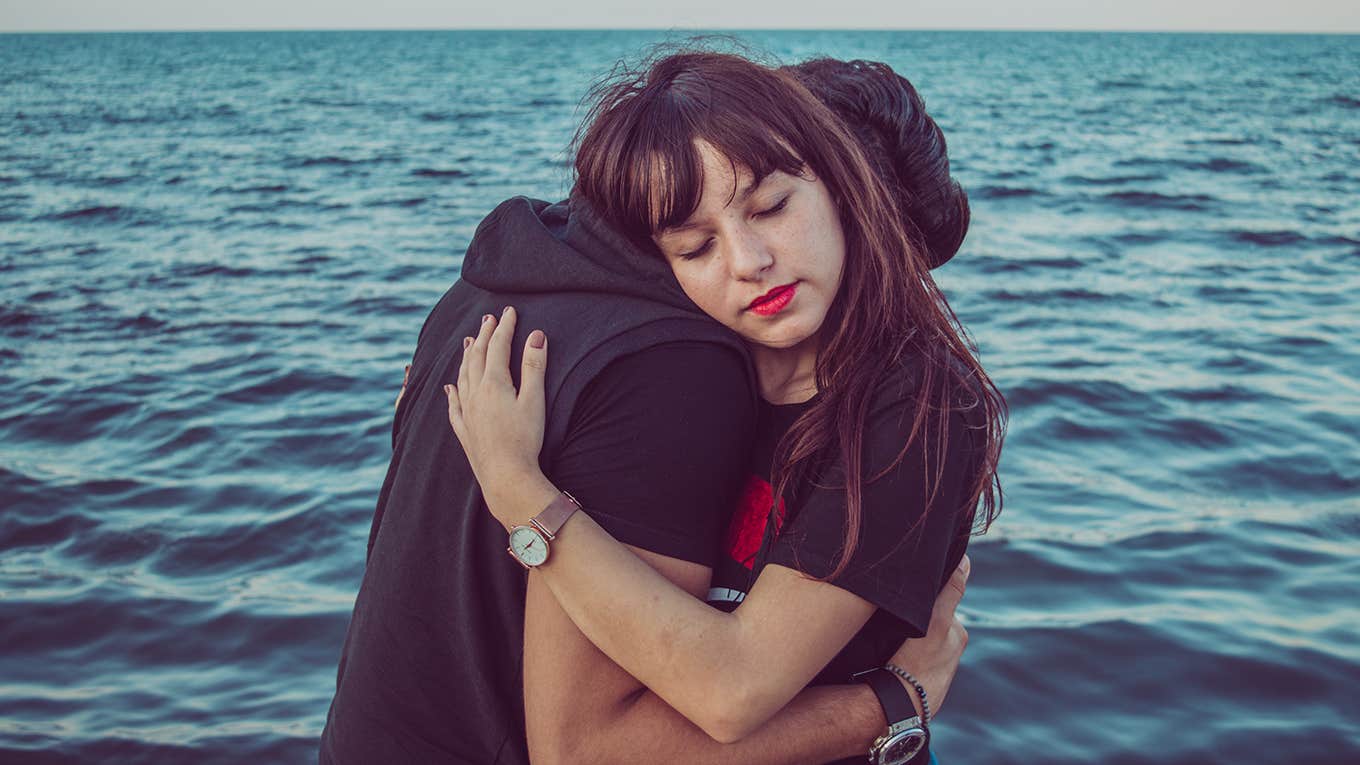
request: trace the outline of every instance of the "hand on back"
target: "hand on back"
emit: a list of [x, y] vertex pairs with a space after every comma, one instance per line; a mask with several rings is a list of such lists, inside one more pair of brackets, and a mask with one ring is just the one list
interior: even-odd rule
[[923, 638], [906, 640], [889, 661], [914, 675], [926, 690], [933, 716], [942, 707], [968, 641], [967, 631], [955, 612], [965, 592], [967, 580], [971, 570], [970, 560], [966, 554], [936, 599], [927, 633]]
[[529, 334], [524, 349], [519, 390], [515, 388], [509, 369], [512, 342], [517, 318], [513, 308], [507, 306], [499, 320], [489, 314], [484, 316], [477, 338], [464, 338], [464, 351], [455, 385], [446, 385], [449, 421], [466, 454], [493, 513], [515, 503], [502, 501], [530, 479], [541, 475], [538, 459], [542, 447], [545, 424], [544, 382], [547, 360], [546, 337], [540, 329]]

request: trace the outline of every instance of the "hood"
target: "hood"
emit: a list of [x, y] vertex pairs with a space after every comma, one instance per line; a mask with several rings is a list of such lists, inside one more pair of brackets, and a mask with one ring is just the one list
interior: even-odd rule
[[702, 315], [681, 289], [665, 261], [656, 252], [644, 250], [607, 225], [584, 199], [576, 194], [556, 204], [518, 196], [501, 203], [479, 225], [464, 257], [461, 277], [479, 288], [499, 292], [541, 293], [571, 291], [634, 296], [663, 303]]

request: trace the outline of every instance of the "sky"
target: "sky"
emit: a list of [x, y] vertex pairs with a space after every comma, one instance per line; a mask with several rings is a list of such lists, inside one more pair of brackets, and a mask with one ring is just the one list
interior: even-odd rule
[[0, 32], [48, 31], [203, 30], [254, 29], [533, 29], [558, 28], [735, 29], [1021, 29], [1180, 31], [1360, 32], [1360, 4], [1352, 0], [1039, 0], [825, 0], [802, 3], [791, 0], [693, 0], [668, 4], [625, 0], [278, 0], [0, 0]]

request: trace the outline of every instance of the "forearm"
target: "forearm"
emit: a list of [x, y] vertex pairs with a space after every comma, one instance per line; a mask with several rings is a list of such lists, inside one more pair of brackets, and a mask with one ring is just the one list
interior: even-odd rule
[[[606, 655], [686, 717], [699, 723], [712, 733], [715, 711], [725, 707], [718, 700], [737, 698], [750, 690], [748, 671], [763, 671], [758, 662], [744, 654], [738, 616], [714, 609], [673, 584], [611, 536], [585, 513], [576, 513], [553, 543], [549, 560], [535, 571], [577, 627]], [[499, 504], [497, 516], [528, 519], [555, 497], [557, 490], [545, 480], [522, 483], [513, 494], [488, 499]]]
[[[795, 765], [799, 763], [818, 764], [844, 758], [865, 756], [873, 739], [887, 729], [885, 720], [874, 694], [864, 685], [810, 687], [802, 692], [769, 721], [742, 740], [729, 744], [719, 743], [689, 722], [653, 693], [644, 692], [615, 718], [581, 733], [570, 754], [560, 758], [566, 762], [612, 763], [659, 762], [684, 762], [699, 765]], [[548, 763], [556, 762], [559, 758], [546, 756]]]

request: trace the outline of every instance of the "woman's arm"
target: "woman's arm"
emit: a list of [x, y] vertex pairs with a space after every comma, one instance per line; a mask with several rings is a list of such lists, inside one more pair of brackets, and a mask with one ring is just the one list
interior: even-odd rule
[[[865, 755], [873, 738], [884, 732], [886, 722], [877, 697], [863, 684], [807, 687], [766, 723], [735, 744], [722, 744], [712, 739], [603, 654], [573, 624], [538, 575], [529, 577], [526, 605], [524, 694], [530, 758], [535, 764], [588, 763], [684, 762], [693, 765], [780, 765], [815, 764]], [[954, 614], [966, 586], [966, 571], [959, 572], [938, 598], [925, 638], [909, 641], [892, 659], [928, 684], [932, 709], [942, 702], [966, 644], [966, 634]], [[630, 548], [645, 562], [697, 598], [708, 588], [709, 571], [698, 564], [665, 557], [640, 548]]]
[[[548, 561], [536, 571], [580, 630], [608, 656], [718, 741], [736, 741], [760, 725], [791, 700], [866, 622], [875, 609], [871, 603], [839, 587], [816, 581], [784, 566], [767, 566], [740, 609], [728, 614], [708, 606], [667, 580], [619, 543], [586, 514], [577, 513], [560, 532]], [[546, 363], [545, 337], [532, 332], [525, 354], [521, 389], [516, 393], [507, 370], [515, 314], [508, 310], [502, 323], [489, 318], [463, 358], [457, 389], [449, 389], [451, 422], [465, 448], [493, 513], [506, 525], [524, 524], [559, 494], [538, 469], [537, 454], [541, 447], [543, 414], [542, 378]]]
[[[873, 738], [882, 733], [886, 724], [877, 700], [864, 684], [805, 690], [762, 727], [735, 744], [719, 744], [606, 656], [574, 625], [539, 575], [529, 576], [525, 609], [524, 660], [525, 715], [530, 757], [535, 764], [586, 763], [596, 765], [645, 762], [732, 765], [812, 765], [864, 754]], [[708, 588], [709, 570], [699, 564], [666, 557], [635, 547], [633, 552], [671, 581], [698, 598]]]
[[[805, 578], [801, 573], [781, 566], [764, 568], [742, 605], [730, 614], [714, 608], [671, 583], [612, 537], [586, 513], [577, 513], [558, 534], [548, 561], [534, 570], [575, 624], [601, 651], [720, 743], [736, 742], [766, 721], [793, 698], [834, 657], [873, 614], [874, 605], [836, 586]], [[557, 489], [541, 476], [498, 498], [496, 514], [526, 522], [557, 495]]]

